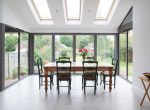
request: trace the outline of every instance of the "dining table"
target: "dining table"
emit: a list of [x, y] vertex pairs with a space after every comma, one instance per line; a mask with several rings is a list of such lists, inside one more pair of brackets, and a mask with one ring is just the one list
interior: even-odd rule
[[[45, 91], [47, 94], [48, 86], [48, 75], [49, 71], [51, 75], [52, 74], [56, 72], [57, 70], [56, 62], [50, 62], [46, 63], [43, 67], [44, 69], [45, 79]], [[112, 77], [113, 69], [113, 65], [109, 64], [98, 64], [97, 71], [108, 71], [109, 73], [109, 92], [111, 92], [112, 88]], [[83, 71], [83, 66], [82, 62], [72, 62], [71, 67], [71, 71], [74, 72], [79, 71]]]

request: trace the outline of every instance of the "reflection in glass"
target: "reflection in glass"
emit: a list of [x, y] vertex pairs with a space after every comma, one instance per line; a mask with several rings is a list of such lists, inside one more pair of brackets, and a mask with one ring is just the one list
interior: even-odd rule
[[80, 54], [79, 50], [80, 48], [84, 48], [88, 49], [89, 52], [88, 52], [87, 56], [92, 56], [90, 57], [94, 56], [94, 35], [76, 35], [76, 59], [77, 63], [79, 60], [79, 62], [84, 60], [83, 59], [81, 55]]
[[97, 60], [98, 60], [100, 64], [108, 63], [111, 64], [111, 61], [114, 56], [114, 35], [98, 35], [97, 38]]
[[55, 35], [55, 60], [58, 60], [59, 57], [69, 57], [72, 62], [73, 58], [73, 35]]
[[18, 80], [18, 33], [14, 33], [16, 32], [12, 33], [5, 33], [5, 87], [6, 87], [12, 84]]
[[24, 32], [21, 32], [20, 37], [20, 74], [19, 72], [20, 78], [22, 78], [28, 75], [28, 43], [29, 41], [28, 34]]
[[43, 64], [44, 64], [48, 62], [52, 61], [52, 36], [50, 35], [35, 35], [34, 38], [34, 73], [37, 73], [37, 60], [38, 58], [42, 58]]

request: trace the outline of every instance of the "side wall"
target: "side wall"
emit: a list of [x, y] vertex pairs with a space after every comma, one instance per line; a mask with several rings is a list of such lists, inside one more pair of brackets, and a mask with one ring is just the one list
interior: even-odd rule
[[150, 8], [150, 0], [135, 0], [135, 2], [133, 6], [133, 32], [134, 36], [133, 53], [133, 62], [134, 78], [133, 80], [134, 86], [142, 91], [144, 91], [144, 90], [140, 81], [138, 78], [142, 73], [146, 72], [150, 72], [150, 16], [149, 12]]
[[[17, 28], [27, 31], [28, 31], [26, 27], [23, 25], [23, 21], [21, 21], [21, 17], [23, 17], [18, 14], [20, 13], [15, 13], [18, 11], [14, 11], [18, 9], [13, 5], [12, 5], [11, 1], [12, 2], [11, 0], [4, 0], [0, 0], [1, 3], [1, 1], [4, 3], [1, 4], [0, 2], [0, 5], [2, 5], [2, 12], [1, 11], [0, 14], [2, 13], [2, 24], [3, 23], [11, 26]], [[1, 17], [0, 19], [1, 21]]]

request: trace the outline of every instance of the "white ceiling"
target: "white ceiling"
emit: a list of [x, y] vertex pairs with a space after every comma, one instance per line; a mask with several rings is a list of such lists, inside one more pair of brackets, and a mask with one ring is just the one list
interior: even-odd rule
[[5, 3], [6, 4], [7, 4], [6, 1], [9, 2], [8, 5], [12, 5], [7, 7], [12, 8], [14, 13], [18, 18], [21, 22], [24, 27], [30, 32], [36, 32], [43, 33], [41, 32], [52, 33], [50, 32], [57, 33], [116, 33], [117, 31], [118, 26], [119, 26], [129, 10], [133, 4], [133, 0], [118, 0], [118, 5], [108, 24], [98, 24], [100, 25], [94, 24], [94, 22], [98, 6], [98, 4], [99, 0], [84, 0], [83, 11], [81, 24], [79, 25], [69, 25], [65, 23], [65, 19], [63, 9], [63, 5], [62, 0], [47, 0], [51, 13], [54, 23], [53, 25], [39, 25], [36, 20], [27, 2], [27, 0], [6, 0]]

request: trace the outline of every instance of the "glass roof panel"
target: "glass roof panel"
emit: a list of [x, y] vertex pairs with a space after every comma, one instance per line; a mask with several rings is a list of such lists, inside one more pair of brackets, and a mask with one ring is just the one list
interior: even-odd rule
[[66, 14], [67, 20], [80, 20], [81, 6], [81, 0], [65, 0], [65, 2]]
[[47, 0], [32, 0], [32, 2], [38, 15], [41, 21], [42, 20], [48, 20], [52, 19], [50, 11], [48, 5]]
[[107, 20], [111, 11], [114, 4], [115, 0], [100, 0], [99, 2], [98, 11], [97, 9], [96, 19], [100, 19]]

